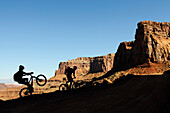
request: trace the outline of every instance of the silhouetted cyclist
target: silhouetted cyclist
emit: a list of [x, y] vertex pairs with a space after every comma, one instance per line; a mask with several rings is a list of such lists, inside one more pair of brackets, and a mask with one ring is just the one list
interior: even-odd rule
[[72, 68], [69, 67], [65, 69], [65, 73], [67, 77], [68, 81], [69, 83], [70, 81], [70, 89], [73, 81], [72, 74], [73, 74], [74, 78], [76, 78], [75, 75], [75, 70], [78, 68], [75, 66]]
[[20, 65], [19, 67], [19, 71], [15, 73], [13, 77], [14, 79], [14, 81], [19, 82], [17, 83], [27, 85], [31, 92], [33, 92], [33, 87], [29, 84], [28, 79], [29, 78], [23, 78], [23, 76], [28, 75], [34, 74], [32, 73], [34, 72], [27, 73], [22, 70], [24, 70], [24, 66]]

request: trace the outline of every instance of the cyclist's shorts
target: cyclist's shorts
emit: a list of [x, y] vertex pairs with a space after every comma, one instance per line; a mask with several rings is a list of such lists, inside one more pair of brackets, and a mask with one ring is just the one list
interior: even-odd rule
[[71, 82], [73, 82], [73, 78], [72, 77], [68, 77], [68, 81]]

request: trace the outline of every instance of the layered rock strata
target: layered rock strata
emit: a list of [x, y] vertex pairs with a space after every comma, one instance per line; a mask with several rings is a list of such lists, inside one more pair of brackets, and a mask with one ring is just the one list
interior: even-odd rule
[[109, 54], [105, 56], [93, 57], [78, 57], [77, 59], [69, 60], [66, 62], [62, 62], [59, 64], [59, 68], [60, 69], [56, 70], [56, 76], [62, 74], [64, 74], [65, 70], [68, 66], [70, 67], [77, 66], [76, 74], [78, 75], [83, 74], [81, 75], [89, 73], [103, 72], [106, 72], [112, 69], [113, 68], [114, 54]]
[[161, 63], [170, 60], [170, 23], [164, 22], [158, 22], [146, 21], [142, 21], [138, 23], [138, 27], [136, 30], [135, 41], [129, 42], [122, 42], [119, 46], [117, 51], [115, 55], [114, 64], [114, 71], [118, 71], [130, 68], [144, 63], [149, 63], [147, 64], [154, 63]]
[[91, 58], [90, 63], [90, 71], [88, 72], [92, 73], [101, 72], [106, 72], [110, 71], [113, 67], [114, 59], [114, 54], [107, 54], [109, 55], [96, 57]]

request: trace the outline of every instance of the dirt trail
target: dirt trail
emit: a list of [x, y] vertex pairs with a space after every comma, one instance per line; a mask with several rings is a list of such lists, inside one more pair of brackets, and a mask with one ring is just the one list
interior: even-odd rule
[[72, 113], [77, 113], [75, 112], [82, 113], [169, 113], [170, 111], [170, 103], [169, 105], [170, 98], [168, 97], [169, 91], [168, 92], [170, 80], [170, 72], [165, 72], [167, 73], [161, 76], [160, 75], [150, 76], [135, 76], [125, 81], [121, 82], [121, 84], [113, 85], [107, 87], [84, 89], [68, 92], [61, 92], [57, 91], [49, 94], [35, 95], [21, 99], [12, 100], [3, 102], [0, 103], [1, 113], [5, 112], [8, 113], [32, 113], [30, 112], [37, 113], [67, 113], [65, 112]]

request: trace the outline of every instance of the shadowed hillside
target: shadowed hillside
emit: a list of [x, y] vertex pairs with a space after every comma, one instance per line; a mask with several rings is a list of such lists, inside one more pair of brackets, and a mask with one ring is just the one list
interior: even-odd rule
[[73, 112], [86, 113], [105, 113], [103, 112], [111, 113], [115, 112], [116, 113], [166, 113], [170, 112], [170, 106], [169, 102], [170, 100], [168, 96], [169, 95], [170, 71], [166, 71], [164, 75], [140, 76], [135, 76], [131, 75], [125, 76], [121, 78], [116, 81], [112, 85], [100, 87], [94, 87], [82, 88], [75, 91], [71, 91], [61, 92], [57, 91], [52, 93], [39, 95], [35, 95], [27, 97], [20, 99], [6, 101], [0, 103], [1, 108], [1, 112], [16, 113], [24, 113], [22, 112], [28, 113], [32, 112], [37, 113], [41, 112], [56, 113], [56, 112], [61, 113], [69, 112], [69, 113]]

